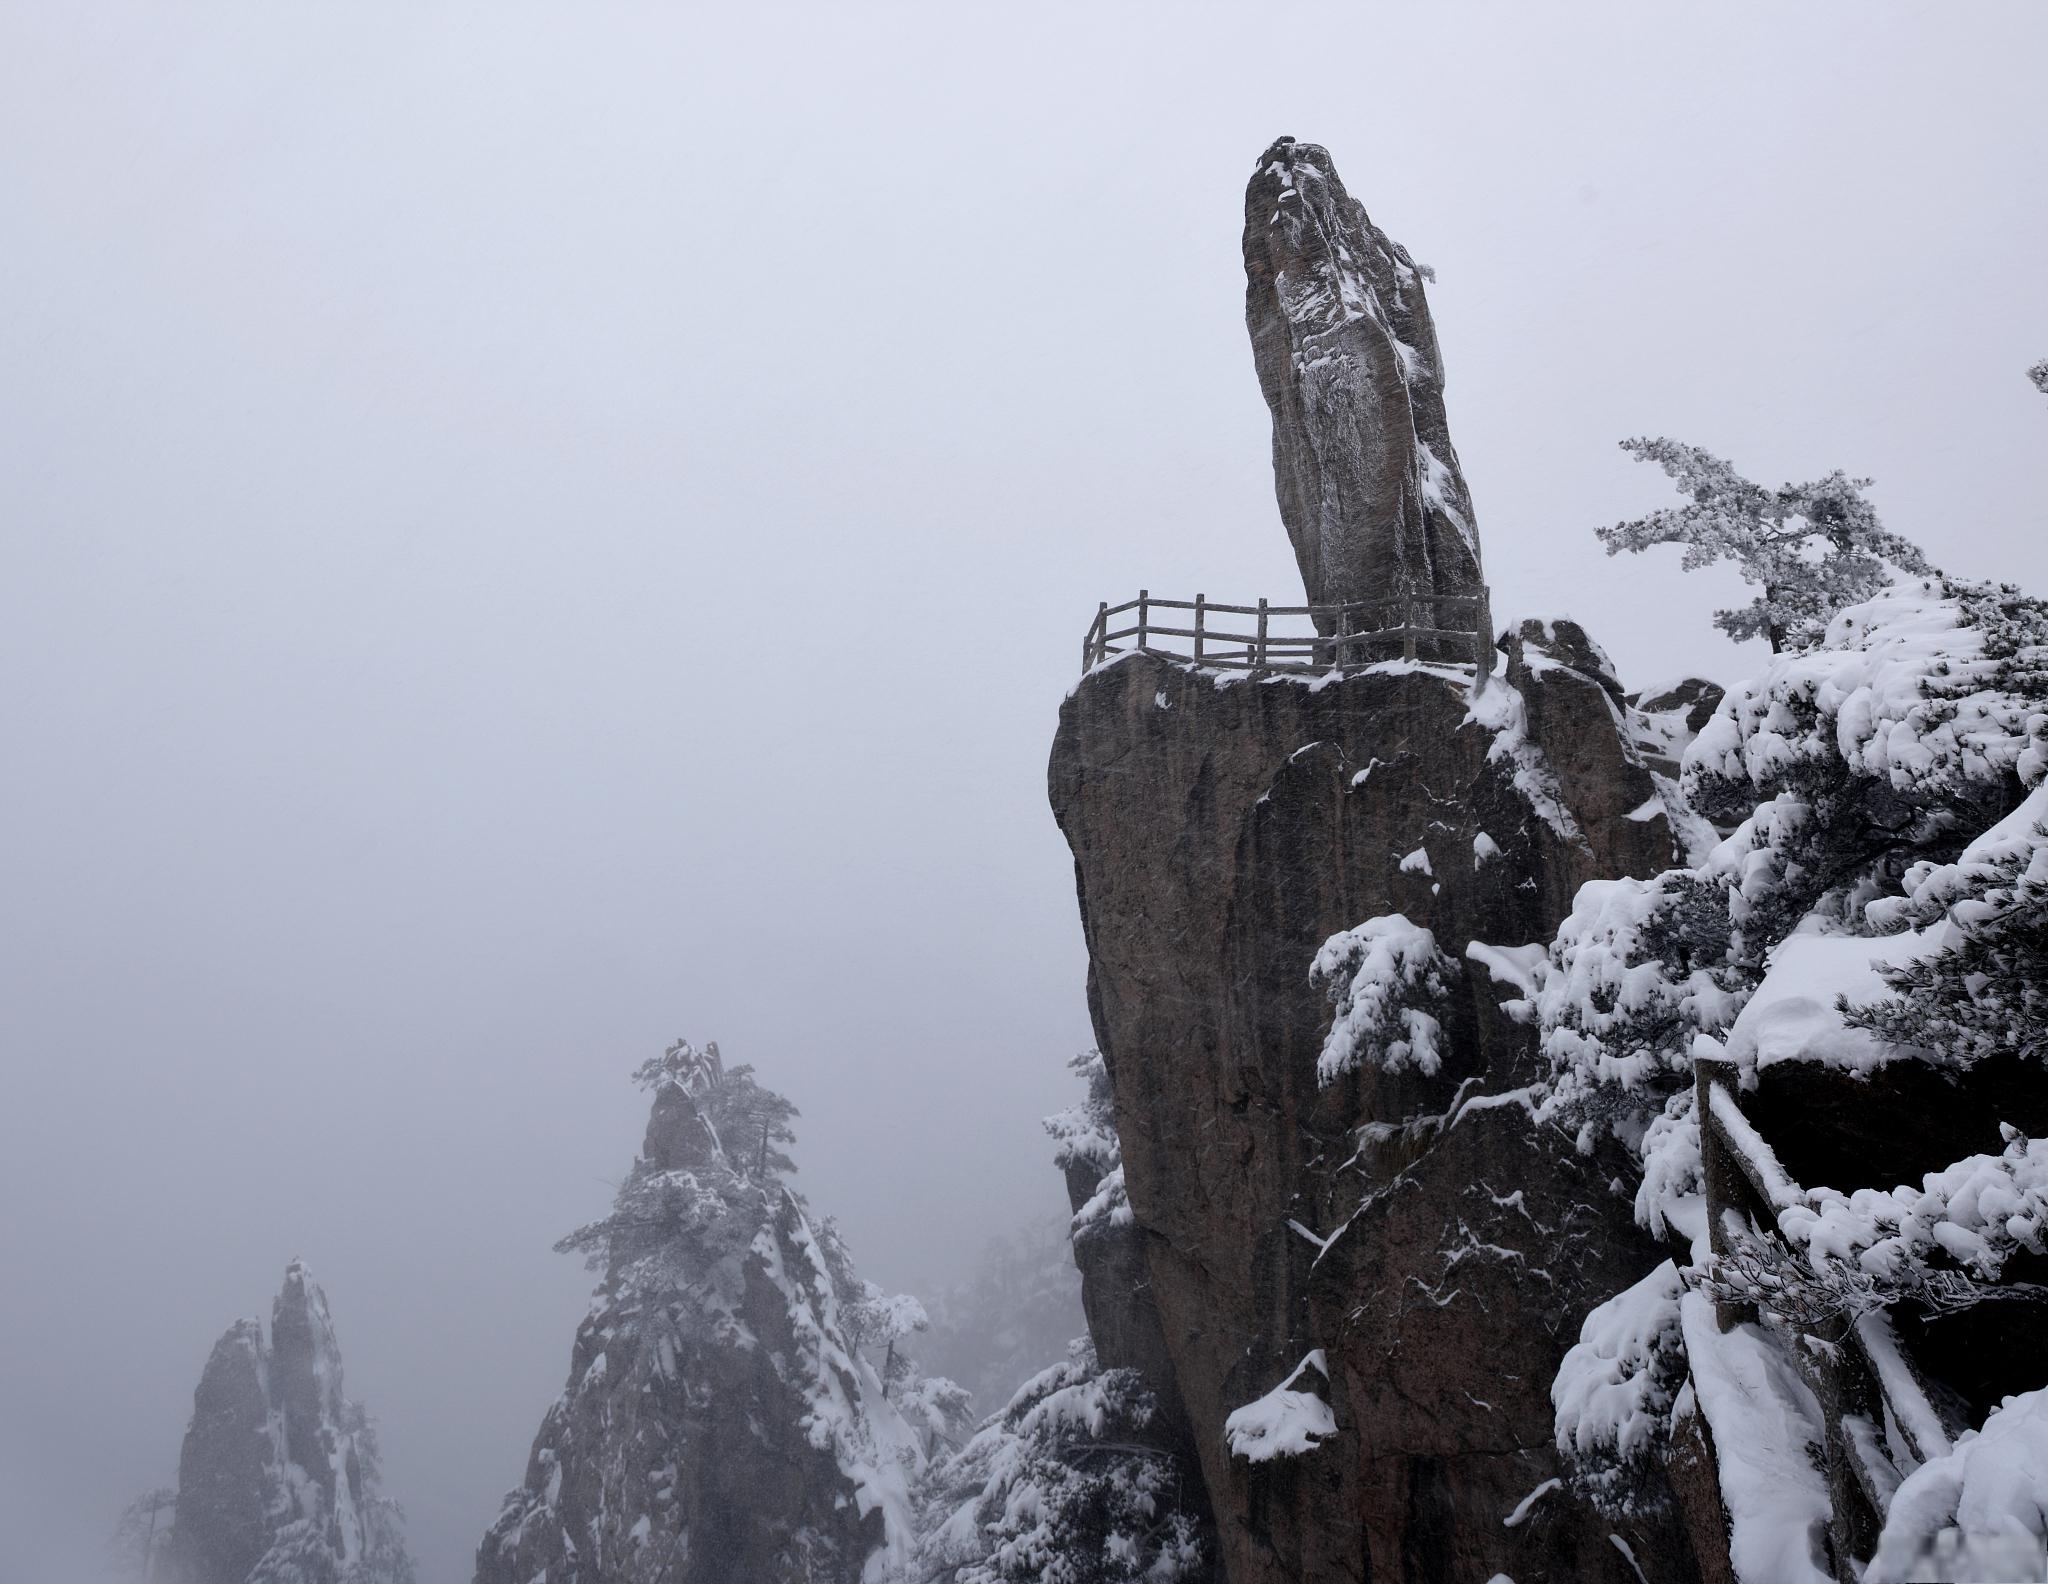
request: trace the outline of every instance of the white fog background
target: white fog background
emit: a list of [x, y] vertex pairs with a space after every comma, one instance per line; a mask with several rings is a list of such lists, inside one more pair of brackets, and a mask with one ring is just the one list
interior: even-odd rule
[[988, 1236], [1062, 1204], [1037, 1118], [1071, 1097], [1065, 1059], [1090, 1043], [1071, 864], [1044, 802], [1044, 759], [1095, 603], [1136, 593], [1295, 596], [1242, 317], [1241, 187], [1276, 134], [1323, 142], [1375, 219], [1431, 266], [1453, 431], [1475, 498], [1497, 613], [1573, 613], [1609, 647], [1630, 684], [1753, 665], [1708, 625], [1736, 579], [1603, 556], [1590, 528], [1675, 498], [1614, 442], [1647, 431], [1707, 444], [1767, 484], [1844, 467], [1946, 568], [2048, 590], [2048, 405], [2022, 375], [2048, 349], [2043, 6], [1669, 7], [138, 5], [5, 0], [0, 34], [0, 1581], [75, 1584], [126, 1497], [169, 1478], [206, 1351], [303, 1254], [330, 1292], [353, 1389], [377, 1416], [425, 1584], [458, 1584], [563, 1375], [592, 1278], [549, 1243], [604, 1208], [645, 1116], [626, 1073], [676, 1035], [715, 1040], [801, 1106], [800, 1182], [879, 1281], [925, 1289], [964, 1274]]

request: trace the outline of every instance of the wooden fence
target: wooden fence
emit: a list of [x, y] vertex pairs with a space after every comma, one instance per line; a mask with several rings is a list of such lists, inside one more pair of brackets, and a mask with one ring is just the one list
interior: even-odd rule
[[[1820, 1321], [1811, 1333], [1793, 1334], [1786, 1352], [1814, 1392], [1822, 1411], [1834, 1570], [1843, 1584], [1852, 1584], [1872, 1554], [1891, 1499], [1904, 1473], [1951, 1448], [1954, 1429], [1938, 1410], [1885, 1312], [1880, 1308], [1858, 1315], [1839, 1314]], [[1781, 1211], [1811, 1204], [1807, 1189], [1792, 1179], [1743, 1111], [1737, 1063], [1722, 1059], [1697, 1059], [1693, 1065], [1710, 1245], [1718, 1259], [1737, 1254], [1745, 1236], [1777, 1230]], [[1722, 1301], [1716, 1313], [1721, 1329], [1758, 1318], [1753, 1305]], [[1790, 1236], [1784, 1240], [1803, 1269], [1810, 1269], [1801, 1242]]]
[[1384, 660], [1421, 658], [1424, 643], [1436, 652], [1447, 642], [1457, 647], [1461, 664], [1467, 654], [1481, 679], [1491, 673], [1495, 654], [1488, 593], [1442, 594], [1410, 588], [1384, 598], [1340, 604], [1281, 606], [1262, 600], [1252, 606], [1212, 603], [1199, 593], [1192, 601], [1161, 599], [1142, 589], [1137, 598], [1117, 605], [1101, 604], [1083, 642], [1083, 672], [1116, 656], [1138, 652], [1190, 659], [1200, 666], [1262, 673], [1352, 670]]

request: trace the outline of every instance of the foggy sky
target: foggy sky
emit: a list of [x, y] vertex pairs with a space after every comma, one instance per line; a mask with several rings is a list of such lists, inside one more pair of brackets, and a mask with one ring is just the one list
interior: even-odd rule
[[1731, 680], [1756, 661], [1708, 626], [1741, 585], [1658, 557], [1608, 561], [1589, 529], [1673, 498], [1614, 442], [1664, 432], [1715, 448], [1760, 481], [1869, 473], [1884, 518], [1952, 570], [2048, 586], [2048, 406], [2022, 376], [2048, 350], [2040, 6], [1731, 8], [1010, 6], [117, 6], [0, 2], [0, 932], [0, 1579], [67, 1584], [128, 1495], [168, 1479], [208, 1346], [303, 1254], [329, 1290], [353, 1389], [378, 1417], [425, 1584], [458, 1584], [564, 1373], [591, 1277], [548, 1244], [601, 1211], [636, 1147], [645, 1104], [625, 1075], [675, 1035], [715, 1040], [801, 1106], [800, 1183], [885, 1284], [950, 1280], [994, 1233], [1061, 1201], [1037, 1118], [1072, 1097], [1064, 1061], [1090, 1043], [1070, 860], [1044, 803], [1045, 753], [1095, 603], [1136, 593], [1292, 598], [1300, 587], [1272, 499], [1267, 424], [1242, 327], [1241, 192], [1257, 153], [1280, 133], [1324, 143], [1375, 219], [1431, 266], [1451, 425], [1473, 491], [1496, 611], [1575, 614], [1637, 684], [1696, 670]]

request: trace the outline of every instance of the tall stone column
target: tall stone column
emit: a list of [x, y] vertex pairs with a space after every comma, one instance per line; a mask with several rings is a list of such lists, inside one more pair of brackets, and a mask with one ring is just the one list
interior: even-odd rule
[[1263, 153], [1246, 191], [1243, 255], [1247, 279], [1246, 316], [1260, 385], [1272, 412], [1274, 473], [1278, 502], [1312, 605], [1384, 598], [1409, 586], [1424, 594], [1476, 594], [1483, 588], [1477, 530], [1470, 497], [1450, 440], [1444, 408], [1442, 362], [1419, 270], [1404, 249], [1376, 227], [1339, 178], [1327, 150], [1282, 137]]

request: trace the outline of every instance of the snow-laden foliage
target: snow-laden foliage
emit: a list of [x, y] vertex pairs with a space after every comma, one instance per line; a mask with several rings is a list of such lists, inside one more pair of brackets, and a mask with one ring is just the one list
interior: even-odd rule
[[926, 1526], [914, 1577], [935, 1584], [1166, 1584], [1199, 1576], [1203, 1555], [1193, 1523], [1175, 1504], [1181, 1475], [1171, 1456], [1140, 1441], [1157, 1408], [1134, 1371], [1100, 1369], [1086, 1339], [1076, 1343], [1070, 1360], [1033, 1378], [955, 1455], [936, 1468], [928, 1485]]
[[1750, 605], [1717, 613], [1715, 624], [1737, 639], [1765, 636], [1775, 652], [1813, 644], [1837, 611], [1871, 597], [1887, 582], [1891, 569], [1924, 575], [1934, 570], [1913, 543], [1882, 528], [1863, 492], [1871, 480], [1848, 478], [1840, 469], [1819, 480], [1767, 489], [1744, 478], [1727, 462], [1698, 447], [1665, 438], [1635, 438], [1621, 443], [1637, 460], [1657, 462], [1690, 503], [1596, 530], [1610, 554], [1675, 543], [1684, 546], [1683, 564], [1688, 570], [1731, 559], [1745, 580], [1762, 588]]
[[[787, 1100], [756, 1083], [751, 1066], [724, 1067], [715, 1041], [700, 1051], [684, 1040], [638, 1068], [634, 1080], [652, 1092], [672, 1134], [668, 1148], [640, 1154], [615, 1196], [611, 1213], [562, 1237], [556, 1251], [581, 1253], [590, 1269], [607, 1271], [608, 1286], [620, 1293], [686, 1284], [704, 1269], [746, 1248], [779, 1200], [783, 1176], [795, 1167], [778, 1145], [794, 1140], [788, 1123], [797, 1113]], [[669, 1094], [683, 1103], [663, 1110], [659, 1102]]]
[[1827, 1187], [1805, 1188], [1803, 1202], [1778, 1210], [1777, 1231], [1824, 1280], [1839, 1267], [1844, 1291], [1866, 1283], [1873, 1296], [1868, 1308], [1912, 1295], [1935, 1309], [1970, 1302], [1980, 1283], [1996, 1282], [2015, 1253], [2048, 1254], [2048, 1141], [2034, 1141], [2005, 1125], [2006, 1149], [1999, 1155], [1976, 1154], [1924, 1175], [1920, 1185], [1843, 1192]]
[[[1135, 1370], [1100, 1367], [1089, 1338], [1071, 1343], [1067, 1362], [1031, 1376], [958, 1452], [934, 1460], [919, 1490], [919, 1545], [908, 1571], [890, 1575], [906, 1584], [1170, 1584], [1207, 1575], [1203, 1531], [1184, 1501], [1197, 1476], [1181, 1467], [1174, 1438], [1158, 1420], [1157, 1404]], [[1069, 1064], [1087, 1086], [1082, 1102], [1046, 1120], [1071, 1200], [1084, 1200], [1061, 1250], [1084, 1263], [1112, 1251], [1102, 1241], [1131, 1225], [1108, 1075], [1099, 1053], [1088, 1052]]]
[[1873, 902], [1865, 914], [1878, 928], [1892, 924], [1925, 932], [1943, 926], [1940, 951], [1914, 955], [1881, 973], [1888, 994], [1850, 1008], [1845, 1021], [1890, 1046], [1911, 1048], [1952, 1066], [1967, 1066], [2003, 1052], [2038, 1060], [2048, 1052], [2048, 782], [2042, 784], [2009, 816], [1979, 836], [1955, 863], [1919, 865], [1908, 874], [1905, 896]]
[[2002, 585], [1925, 578], [1896, 586], [1835, 618], [1818, 647], [1776, 660], [1759, 678], [1730, 692], [1685, 756], [1686, 793], [1712, 816], [1743, 816], [1763, 798], [1788, 793], [1804, 797], [1821, 818], [1878, 828], [1847, 833], [1904, 844], [1940, 834], [1943, 821], [1987, 823], [2031, 744], [2030, 722], [2048, 695], [2048, 606]]
[[[922, 1302], [912, 1295], [891, 1295], [875, 1283], [861, 1280], [857, 1296], [845, 1295], [840, 1306], [841, 1324], [850, 1346], [856, 1351], [882, 1350], [882, 1357], [876, 1366], [887, 1395], [913, 1383], [917, 1370], [908, 1355], [899, 1351], [899, 1344], [916, 1334], [929, 1330], [930, 1320]], [[950, 1381], [943, 1385], [958, 1390]]]
[[1694, 1041], [1701, 1032], [1717, 1033], [1732, 1023], [1756, 974], [1733, 948], [1729, 888], [1718, 875], [1674, 869], [1651, 879], [1592, 882], [1582, 887], [1546, 958], [1534, 966], [1535, 992], [1515, 1009], [1536, 1021], [1553, 1076], [1541, 1109], [1543, 1118], [1573, 1127], [1586, 1150], [1603, 1128], [1626, 1138], [1641, 1133], [1675, 1088], [1688, 1087]]
[[1086, 1098], [1076, 1105], [1046, 1118], [1043, 1125], [1056, 1142], [1055, 1163], [1072, 1184], [1079, 1182], [1090, 1195], [1071, 1219], [1070, 1235], [1076, 1246], [1092, 1237], [1132, 1225], [1132, 1214], [1126, 1194], [1120, 1148], [1114, 1121], [1113, 1095], [1106, 1067], [1098, 1050], [1073, 1057], [1068, 1066], [1087, 1084]]
[[[1605, 1506], [1625, 1505], [1638, 1449], [1654, 1460], [1680, 1406], [1695, 1399], [1712, 1428], [1741, 1578], [1825, 1577], [1826, 1482], [1816, 1470], [1820, 1412], [1792, 1360], [1849, 1323], [1884, 1325], [1880, 1311], [1904, 1304], [1926, 1315], [1981, 1301], [2020, 1255], [2048, 1254], [2048, 1152], [2008, 1129], [2004, 1153], [1968, 1157], [1904, 1187], [1841, 1191], [1792, 1183], [1754, 1136], [1741, 1147], [1766, 1180], [1773, 1212], [1719, 1255], [1707, 1254], [1692, 1061], [1702, 1055], [1733, 1061], [1738, 1075], [1797, 1060], [1864, 1074], [1904, 1060], [1964, 1069], [1995, 1056], [2037, 1057], [2048, 1049], [2044, 985], [2048, 884], [2048, 607], [2001, 586], [1919, 578], [1837, 613], [1812, 648], [1777, 655], [1759, 677], [1732, 691], [1687, 752], [1679, 785], [1694, 810], [1728, 832], [1691, 868], [1585, 886], [1512, 1010], [1533, 1024], [1550, 1072], [1535, 1106], [1539, 1120], [1573, 1130], [1583, 1150], [1615, 1137], [1640, 1163], [1637, 1218], [1660, 1237], [1684, 1232], [1694, 1251], [1593, 1313], [1554, 1386], [1559, 1442], [1576, 1485]], [[1731, 1095], [1714, 1089], [1717, 1124], [1737, 1139], [1748, 1125]], [[1724, 1333], [1713, 1320], [1716, 1299], [1759, 1316]]]
[[1643, 1498], [1647, 1474], [1669, 1443], [1673, 1405], [1686, 1373], [1679, 1309], [1682, 1282], [1674, 1263], [1667, 1260], [1630, 1288], [1594, 1308], [1582, 1325], [1579, 1340], [1567, 1353], [1551, 1389], [1557, 1446], [1573, 1475], [1573, 1483], [1605, 1515], [1618, 1518], [1633, 1512]]
[[861, 1278], [834, 1224], [813, 1221], [804, 1201], [785, 1180], [794, 1108], [742, 1066], [726, 1068], [716, 1049], [678, 1042], [636, 1075], [654, 1094], [645, 1144], [605, 1217], [562, 1240], [605, 1274], [577, 1340], [568, 1387], [543, 1422], [524, 1485], [512, 1493], [478, 1557], [483, 1584], [521, 1584], [538, 1575], [621, 1584], [689, 1584], [740, 1575], [767, 1580], [858, 1577], [907, 1563], [916, 1542], [910, 1491], [934, 1447], [965, 1429], [967, 1395], [948, 1381], [921, 1376], [899, 1345], [926, 1321], [917, 1299], [892, 1296]]
[[2028, 371], [2029, 380], [2044, 394], [2048, 394], [2048, 359], [2044, 359], [2031, 367]]
[[[1759, 678], [1732, 690], [1686, 754], [1682, 786], [1692, 804], [1733, 831], [1694, 868], [1584, 886], [1518, 1010], [1535, 1023], [1552, 1073], [1542, 1116], [1576, 1131], [1587, 1149], [1603, 1130], [1633, 1142], [1661, 1116], [1655, 1142], [1685, 1151], [1691, 1059], [1699, 1037], [1727, 1037], [1779, 958], [1808, 954], [1780, 986], [1795, 990], [1813, 979], [1813, 936], [1874, 936], [1929, 917], [1967, 842], [2013, 807], [2020, 783], [2048, 769], [2043, 712], [2048, 703], [2048, 607], [1999, 586], [1927, 579], [1894, 588], [1835, 617], [1821, 647], [1776, 658]], [[1883, 984], [1863, 969], [1884, 946], [1843, 948], [1874, 997]], [[1918, 913], [1900, 911], [1901, 889], [1912, 880], [1928, 891]], [[1752, 1060], [1756, 1029], [1747, 1028], [1729, 1053]], [[1995, 889], [1995, 866], [1986, 862], [1967, 871]], [[2025, 962], [2024, 943], [2006, 945], [2013, 962]]]
[[1436, 1074], [1441, 1064], [1442, 1027], [1431, 1007], [1440, 1007], [1447, 994], [1447, 979], [1458, 966], [1437, 948], [1434, 934], [1398, 913], [1376, 917], [1329, 938], [1318, 952], [1310, 971], [1311, 981], [1325, 992], [1336, 1011], [1318, 1061], [1318, 1079], [1325, 1085], [1365, 1063], [1395, 1072], [1411, 1066], [1426, 1076]]
[[1225, 1420], [1225, 1438], [1232, 1455], [1257, 1463], [1285, 1457], [1298, 1457], [1313, 1451], [1338, 1430], [1333, 1407], [1307, 1377], [1312, 1370], [1328, 1385], [1328, 1368], [1324, 1351], [1316, 1348], [1306, 1355], [1283, 1381], [1257, 1399], [1232, 1411]]
[[2048, 1576], [2048, 1389], [2007, 1397], [1978, 1430], [1966, 1431], [1947, 1454], [1933, 1458], [1905, 1478], [1892, 1500], [1877, 1550], [1864, 1577], [1866, 1584], [1904, 1584], [1908, 1581], [2040, 1580]]

